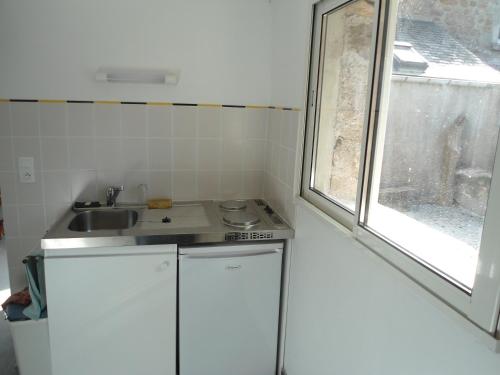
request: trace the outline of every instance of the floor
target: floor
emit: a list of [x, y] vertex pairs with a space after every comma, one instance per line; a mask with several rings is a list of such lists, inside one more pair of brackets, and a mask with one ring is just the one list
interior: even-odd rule
[[[8, 323], [4, 318], [0, 306], [0, 373], [3, 375], [18, 375], [18, 374], [10, 332]], [[10, 293], [8, 275], [7, 260], [6, 251], [3, 245], [3, 241], [0, 241], [0, 304], [7, 298]]]

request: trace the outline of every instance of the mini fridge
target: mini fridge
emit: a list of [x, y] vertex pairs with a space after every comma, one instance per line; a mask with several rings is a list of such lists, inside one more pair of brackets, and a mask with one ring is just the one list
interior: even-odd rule
[[283, 243], [263, 243], [248, 245], [226, 245], [205, 247], [179, 248], [179, 375], [276, 375], [276, 370]]

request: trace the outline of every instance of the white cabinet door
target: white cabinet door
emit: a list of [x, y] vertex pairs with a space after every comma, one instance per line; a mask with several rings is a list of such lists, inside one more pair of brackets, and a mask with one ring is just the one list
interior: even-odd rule
[[102, 253], [116, 255], [64, 257], [64, 250], [60, 250], [62, 257], [45, 258], [49, 323], [49, 330], [53, 375], [107, 375], [111, 374], [130, 375], [175, 375], [176, 365], [176, 304], [177, 256], [175, 245], [127, 247], [125, 254], [119, 254], [119, 247]]

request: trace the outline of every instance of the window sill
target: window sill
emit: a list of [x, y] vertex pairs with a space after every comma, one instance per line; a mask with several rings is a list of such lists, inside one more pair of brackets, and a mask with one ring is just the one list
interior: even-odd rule
[[360, 241], [357, 235], [316, 207], [303, 198], [299, 196], [296, 199], [296, 203], [302, 207], [315, 215], [328, 225], [332, 225], [335, 229], [340, 231], [347, 236], [353, 239], [362, 250], [366, 251], [369, 256], [390, 272], [402, 282], [407, 285], [432, 304], [448, 316], [452, 318], [461, 328], [466, 330], [490, 350], [496, 353], [500, 353], [500, 339], [499, 332], [497, 332], [497, 338], [493, 336], [476, 325], [426, 288], [409, 276], [403, 271], [387, 260], [370, 247]]

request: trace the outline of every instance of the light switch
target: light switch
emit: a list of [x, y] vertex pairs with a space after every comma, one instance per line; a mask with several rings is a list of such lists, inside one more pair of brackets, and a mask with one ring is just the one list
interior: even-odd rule
[[34, 161], [34, 157], [19, 157], [18, 160], [18, 166], [19, 178], [21, 183], [35, 183]]

